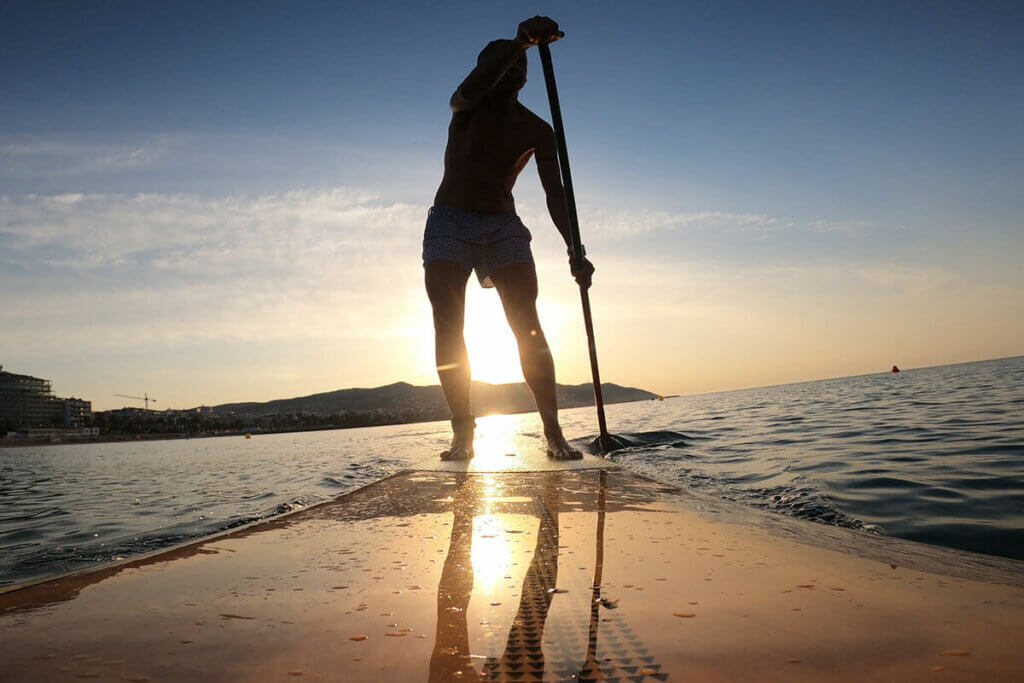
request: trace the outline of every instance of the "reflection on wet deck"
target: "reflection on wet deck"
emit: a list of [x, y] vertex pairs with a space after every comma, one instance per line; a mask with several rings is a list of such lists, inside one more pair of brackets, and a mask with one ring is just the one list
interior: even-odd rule
[[[596, 535], [594, 543], [594, 574], [589, 588], [565, 566], [559, 583], [560, 552], [573, 546], [561, 544], [560, 517], [563, 505], [562, 476], [552, 472], [536, 481], [535, 498], [503, 495], [506, 475], [483, 475], [462, 478], [452, 502], [453, 520], [451, 540], [439, 582], [436, 638], [430, 661], [429, 680], [543, 680], [546, 675], [564, 679], [595, 680], [641, 673], [645, 676], [665, 678], [654, 658], [645, 652], [630, 652], [630, 644], [616, 641], [616, 656], [596, 657], [601, 608], [610, 609], [613, 604], [601, 600], [607, 472], [598, 473]], [[590, 599], [585, 603], [577, 598], [563, 614], [551, 615], [554, 598], [571, 593], [569, 585]], [[528, 516], [499, 511], [497, 503], [528, 503], [538, 524]], [[479, 624], [470, 625], [469, 614], [486, 614]], [[509, 607], [499, 611], [503, 599], [509, 599]], [[474, 644], [478, 650], [479, 668], [474, 660]], [[524, 573], [515, 569], [528, 560]]]
[[0, 595], [0, 679], [7, 681], [92, 677], [115, 680], [480, 680], [815, 680], [839, 678], [893, 680], [928, 678], [940, 671], [946, 680], [1010, 679], [1021, 669], [1022, 593], [1012, 565], [1004, 565], [1007, 586], [911, 569], [915, 552], [887, 547], [885, 561], [854, 556], [782, 538], [820, 527], [786, 520], [787, 533], [767, 533], [775, 522], [737, 524], [721, 511], [627, 472], [612, 469], [529, 473], [414, 472], [402, 474], [303, 512], [132, 563]]

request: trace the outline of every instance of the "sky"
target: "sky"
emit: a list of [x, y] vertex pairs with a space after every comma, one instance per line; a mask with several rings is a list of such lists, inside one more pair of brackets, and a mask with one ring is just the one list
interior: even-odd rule
[[[420, 259], [423, 222], [441, 177], [451, 94], [490, 39], [514, 36], [518, 21], [540, 13], [558, 20], [567, 37], [552, 47], [584, 243], [597, 270], [591, 294], [603, 380], [666, 394], [707, 392], [1024, 354], [1024, 5], [1013, 2], [534, 2], [61, 2], [4, 0], [0, 10], [0, 361], [6, 370], [50, 378], [58, 395], [87, 397], [98, 410], [124, 405], [114, 394], [152, 395], [158, 408], [277, 398], [396, 382], [435, 384], [432, 326]], [[518, 210], [531, 231], [540, 282], [539, 310], [562, 383], [590, 381], [579, 298], [532, 163], [514, 188]], [[470, 282], [466, 334], [476, 379], [521, 382], [515, 348], [495, 294]], [[551, 118], [535, 49], [521, 101], [547, 120]]]

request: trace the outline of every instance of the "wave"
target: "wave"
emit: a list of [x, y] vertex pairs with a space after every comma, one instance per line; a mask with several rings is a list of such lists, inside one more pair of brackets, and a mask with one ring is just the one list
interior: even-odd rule
[[[661, 482], [712, 495], [723, 499], [798, 518], [845, 528], [858, 529], [875, 533], [885, 533], [880, 524], [864, 521], [849, 514], [835, 497], [828, 494], [821, 484], [803, 475], [790, 473], [782, 463], [775, 470], [765, 470], [763, 461], [757, 463], [757, 471], [737, 474], [721, 466], [749, 461], [749, 454], [739, 452], [731, 454], [718, 453], [713, 461], [691, 447], [694, 443], [710, 439], [709, 435], [695, 432], [687, 433], [670, 430], [618, 433], [613, 436], [619, 447], [604, 455], [633, 471]], [[601, 453], [599, 439], [574, 439], [573, 445], [589, 448], [592, 453]], [[775, 479], [785, 480], [774, 486], [756, 486], [760, 482]], [[774, 439], [770, 445], [786, 445], [790, 440]]]

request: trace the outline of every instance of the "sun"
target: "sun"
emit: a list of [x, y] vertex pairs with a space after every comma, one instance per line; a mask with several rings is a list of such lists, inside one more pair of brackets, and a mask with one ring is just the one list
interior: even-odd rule
[[[524, 382], [521, 369], [516, 341], [506, 320], [500, 299], [494, 289], [484, 289], [470, 286], [467, 292], [464, 332], [473, 380], [496, 384]], [[417, 339], [416, 348], [424, 381], [436, 380], [434, 349], [434, 330], [429, 317], [423, 315], [421, 324], [410, 328], [410, 336]], [[558, 343], [563, 340], [566, 314], [558, 303], [549, 301], [538, 304], [540, 317], [548, 344], [556, 353], [556, 359], [561, 348]], [[547, 321], [555, 321], [554, 326]]]
[[473, 380], [496, 384], [519, 382], [523, 381], [516, 341], [505, 318], [499, 297], [493, 289], [486, 290], [475, 288], [469, 288], [466, 301], [465, 326], [465, 337]]

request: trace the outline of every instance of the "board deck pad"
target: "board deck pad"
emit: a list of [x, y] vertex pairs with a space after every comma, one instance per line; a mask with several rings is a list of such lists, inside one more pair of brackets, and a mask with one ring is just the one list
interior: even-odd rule
[[429, 456], [410, 467], [415, 471], [458, 472], [480, 473], [560, 471], [579, 470], [612, 469], [618, 466], [604, 457], [596, 457], [585, 452], [581, 460], [558, 460], [548, 457], [544, 440], [537, 436], [517, 434], [495, 434], [484, 432], [474, 442], [475, 456], [468, 460], [442, 461], [438, 454]]
[[407, 471], [305, 510], [148, 557], [0, 594], [0, 680], [269, 681], [627, 681], [1016, 680], [1024, 662], [1024, 571], [1018, 563], [898, 541], [755, 512], [733, 518], [731, 509], [618, 468], [516, 472]]

